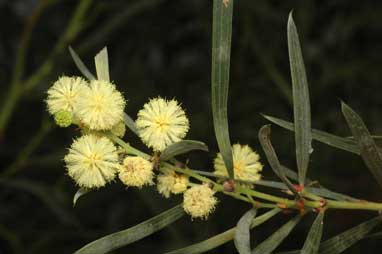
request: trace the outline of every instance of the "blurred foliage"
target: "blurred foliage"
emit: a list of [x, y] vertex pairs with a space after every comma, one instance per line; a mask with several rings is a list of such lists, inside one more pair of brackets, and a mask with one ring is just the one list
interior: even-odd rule
[[[382, 5], [375, 2], [344, 1], [261, 1], [237, 1], [235, 6], [228, 115], [232, 142], [247, 143], [258, 150], [257, 131], [266, 121], [260, 116], [260, 112], [286, 119], [292, 119], [291, 91], [286, 32], [286, 23], [289, 11], [294, 8], [294, 19], [298, 26], [310, 88], [313, 127], [343, 136], [351, 135], [341, 114], [339, 98], [343, 100], [362, 115], [371, 133], [381, 133], [380, 112], [380, 92], [382, 57], [381, 28]], [[178, 203], [182, 197], [165, 200], [152, 188], [142, 190], [126, 189], [119, 183], [88, 194], [80, 199], [74, 209], [71, 205], [76, 188], [65, 172], [62, 158], [77, 131], [73, 129], [59, 130], [46, 125], [48, 115], [44, 106], [45, 90], [61, 75], [79, 75], [67, 49], [67, 40], [51, 59], [51, 68], [36, 84], [32, 90], [22, 94], [10, 118], [6, 128], [2, 130], [0, 144], [0, 253], [71, 253], [88, 242], [102, 236], [134, 225]], [[110, 61], [111, 77], [128, 100], [127, 113], [133, 117], [148, 98], [159, 95], [181, 101], [190, 119], [191, 129], [188, 138], [202, 141], [209, 145], [211, 153], [193, 152], [188, 157], [193, 168], [210, 169], [217, 147], [213, 130], [210, 102], [211, 46], [211, 25], [212, 1], [199, 0], [185, 1], [151, 0], [115, 1], [91, 1], [78, 34], [69, 42], [89, 67], [93, 65], [93, 57], [103, 46], [108, 45]], [[18, 0], [12, 1], [0, 0], [0, 103], [8, 98], [18, 53], [23, 45], [21, 41], [29, 17], [34, 14], [39, 3], [46, 2], [32, 29], [20, 83], [21, 88], [51, 56], [55, 44], [65, 31], [71, 15], [80, 1], [70, 0]], [[229, 198], [222, 198], [217, 210], [208, 221], [192, 220], [186, 216], [165, 230], [113, 253], [160, 253], [185, 246], [231, 228], [249, 207]], [[310, 163], [310, 177], [333, 190], [376, 201], [381, 200], [377, 186], [359, 157], [313, 142], [314, 151]], [[335, 224], [326, 224], [323, 236], [324, 240], [364, 220], [369, 213], [331, 211], [324, 216]], [[295, 169], [294, 137], [282, 128], [273, 127], [273, 144], [283, 164]], [[275, 218], [256, 229], [254, 243], [259, 243], [286, 222], [286, 218]], [[302, 246], [308, 228], [299, 226], [280, 247], [291, 249]], [[381, 245], [369, 238], [351, 248], [347, 253], [374, 253]], [[233, 243], [229, 243], [210, 253], [234, 253]], [[126, 140], [143, 146], [133, 133], [127, 133]], [[265, 178], [273, 177], [268, 165], [264, 170]], [[308, 226], [313, 220], [314, 216], [308, 216], [302, 220]]]

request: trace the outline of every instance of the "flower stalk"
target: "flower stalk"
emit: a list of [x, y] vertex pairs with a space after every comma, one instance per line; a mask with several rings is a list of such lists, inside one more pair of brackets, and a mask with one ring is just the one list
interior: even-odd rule
[[[223, 185], [218, 183], [207, 177], [203, 176], [188, 168], [180, 168], [167, 162], [163, 163], [172, 169], [176, 172], [184, 174], [201, 182], [204, 183], [212, 184], [215, 191], [220, 192], [226, 195], [245, 202], [253, 204], [256, 208], [269, 208], [280, 207], [286, 209], [299, 209], [299, 207], [296, 200], [280, 197], [254, 190], [241, 186], [237, 186], [234, 192], [228, 192], [224, 191]], [[318, 209], [323, 208], [323, 204], [326, 209], [338, 209], [359, 210], [382, 211], [382, 203], [371, 202], [367, 201], [342, 201], [328, 200], [320, 197], [305, 190], [302, 193], [306, 199], [303, 200], [305, 208], [310, 209]], [[126, 153], [146, 158], [150, 158], [150, 155], [139, 150], [126, 143], [121, 139], [111, 134], [106, 134], [109, 137], [125, 149]], [[255, 203], [247, 197], [241, 195], [244, 194], [255, 198], [267, 201], [272, 203], [266, 203], [255, 200]], [[325, 199], [325, 203], [321, 201]]]

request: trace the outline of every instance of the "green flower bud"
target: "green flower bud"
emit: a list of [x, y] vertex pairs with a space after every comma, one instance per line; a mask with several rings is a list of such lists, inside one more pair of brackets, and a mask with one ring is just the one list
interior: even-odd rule
[[54, 114], [54, 119], [57, 125], [61, 127], [67, 127], [71, 125], [72, 124], [73, 116], [72, 112], [66, 111], [58, 111], [58, 112]]
[[126, 130], [125, 123], [122, 121], [118, 123], [112, 127], [111, 132], [118, 137], [122, 137], [121, 138], [125, 135]]

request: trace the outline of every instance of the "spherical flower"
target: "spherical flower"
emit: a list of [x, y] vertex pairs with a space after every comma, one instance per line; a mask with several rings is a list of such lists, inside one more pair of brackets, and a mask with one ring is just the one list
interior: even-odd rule
[[209, 214], [213, 212], [217, 203], [217, 199], [214, 196], [214, 192], [208, 185], [205, 184], [201, 185], [194, 186], [189, 189], [185, 191], [184, 196], [183, 207], [186, 213], [190, 214], [192, 218], [199, 218], [206, 219]]
[[73, 118], [73, 113], [68, 111], [59, 111], [55, 113], [54, 116], [55, 123], [59, 126], [64, 128], [69, 126], [72, 124]]
[[122, 121], [124, 109], [126, 103], [121, 93], [117, 91], [115, 85], [109, 82], [101, 80], [92, 80], [89, 86], [89, 90], [87, 94], [79, 98], [76, 113], [82, 123], [90, 129], [93, 130], [109, 130], [118, 123]]
[[[247, 181], [256, 181], [260, 180], [261, 176], [260, 171], [262, 171], [263, 165], [259, 161], [260, 156], [247, 145], [236, 144], [232, 146], [233, 162], [233, 166], [235, 178], [240, 180]], [[228, 176], [228, 174], [221, 154], [219, 152], [214, 161], [215, 174], [224, 176]]]
[[158, 175], [157, 180], [157, 188], [158, 192], [164, 196], [164, 197], [169, 198], [170, 194], [178, 194], [182, 193], [187, 190], [187, 185], [188, 187], [189, 180], [188, 176], [181, 174], [176, 173], [175, 171], [166, 171], [165, 173]]
[[75, 109], [79, 98], [81, 98], [87, 93], [88, 89], [88, 85], [86, 81], [80, 77], [72, 77], [62, 76], [49, 88], [47, 92], [48, 96], [46, 100], [48, 112], [53, 115], [60, 111], [64, 111], [73, 112]]
[[149, 185], [153, 184], [153, 175], [154, 177], [153, 168], [153, 163], [141, 157], [135, 156], [137, 157], [129, 156], [124, 159], [122, 167], [120, 168], [119, 175], [120, 180], [126, 185], [129, 186], [139, 187], [140, 188], [145, 185]]
[[65, 161], [69, 176], [73, 178], [80, 187], [89, 188], [98, 188], [113, 180], [120, 166], [119, 163], [117, 149], [108, 138], [89, 134], [81, 137], [74, 141], [69, 150], [69, 153], [65, 156], [64, 161]]
[[136, 122], [138, 129], [139, 135], [142, 140], [147, 146], [152, 148], [156, 151], [161, 151], [171, 144], [179, 141], [184, 138], [189, 129], [189, 122], [183, 109], [181, 108], [176, 100], [166, 100], [162, 98], [155, 98], [146, 103], [143, 109], [138, 112], [138, 117]]

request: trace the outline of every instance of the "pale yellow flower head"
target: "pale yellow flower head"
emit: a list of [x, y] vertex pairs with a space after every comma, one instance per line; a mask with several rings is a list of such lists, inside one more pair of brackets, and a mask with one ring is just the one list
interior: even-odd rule
[[109, 82], [101, 80], [91, 80], [88, 93], [79, 99], [76, 113], [81, 122], [87, 127], [92, 130], [109, 130], [118, 123], [123, 120], [123, 114], [126, 102], [121, 93], [117, 91], [115, 85]]
[[74, 141], [69, 150], [69, 153], [65, 156], [64, 161], [65, 161], [69, 176], [71, 176], [80, 187], [89, 188], [98, 188], [113, 180], [120, 166], [119, 163], [117, 149], [108, 138], [89, 134], [81, 137]]
[[88, 85], [86, 81], [80, 77], [74, 77], [62, 76], [49, 88], [47, 92], [48, 96], [46, 100], [47, 106], [49, 113], [53, 115], [58, 112], [63, 111], [71, 112], [75, 111], [78, 101], [78, 99], [82, 97], [87, 93], [88, 89]]
[[145, 185], [149, 185], [153, 184], [153, 175], [154, 177], [153, 168], [153, 163], [141, 157], [135, 156], [137, 157], [129, 156], [124, 159], [122, 167], [120, 168], [119, 175], [120, 180], [126, 185], [129, 186], [139, 187], [140, 188]]
[[188, 213], [193, 218], [198, 218], [207, 219], [208, 215], [213, 212], [217, 203], [217, 199], [214, 196], [214, 191], [206, 184], [194, 186], [184, 192], [184, 196], [183, 207], [186, 213]]
[[136, 122], [140, 137], [146, 145], [156, 151], [161, 151], [171, 144], [179, 141], [184, 138], [189, 129], [189, 122], [183, 109], [181, 108], [176, 100], [166, 100], [162, 98], [155, 98], [146, 103], [143, 108], [138, 113], [138, 117]]
[[164, 196], [164, 197], [169, 198], [170, 194], [178, 194], [182, 193], [187, 190], [187, 188], [189, 181], [189, 177], [185, 175], [176, 173], [175, 171], [169, 170], [162, 174], [158, 175], [157, 180], [157, 188], [158, 192]]
[[[240, 180], [247, 181], [257, 181], [261, 179], [261, 175], [260, 172], [262, 171], [263, 165], [259, 162], [260, 156], [247, 145], [236, 144], [232, 146], [233, 161], [234, 171], [235, 178]], [[215, 174], [224, 176], [228, 176], [228, 174], [224, 162], [220, 153], [219, 152], [214, 161]]]

